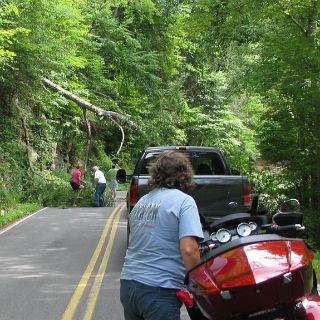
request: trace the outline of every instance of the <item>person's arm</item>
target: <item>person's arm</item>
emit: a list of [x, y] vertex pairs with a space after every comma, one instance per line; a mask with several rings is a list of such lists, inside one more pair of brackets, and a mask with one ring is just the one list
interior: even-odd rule
[[187, 236], [180, 239], [180, 250], [184, 265], [187, 271], [189, 270], [201, 261], [200, 258], [200, 254], [197, 241], [195, 237], [189, 236]]

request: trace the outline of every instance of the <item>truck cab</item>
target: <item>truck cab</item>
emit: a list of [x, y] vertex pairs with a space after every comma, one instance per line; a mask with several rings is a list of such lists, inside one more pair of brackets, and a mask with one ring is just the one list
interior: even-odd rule
[[[177, 150], [185, 154], [190, 160], [195, 174], [194, 176], [195, 188], [188, 193], [195, 199], [201, 216], [204, 216], [208, 222], [213, 221], [231, 213], [242, 212], [247, 212], [251, 207], [251, 200], [249, 184], [247, 177], [236, 174], [229, 168], [222, 152], [218, 148], [190, 146], [166, 146], [162, 147], [151, 147], [144, 150], [141, 154], [137, 162], [130, 181], [130, 186], [127, 196], [127, 206], [129, 214], [139, 199], [150, 191], [148, 184], [149, 177], [149, 169], [152, 164], [163, 151], [168, 150]], [[120, 171], [118, 179], [120, 182], [125, 180], [125, 171]]]

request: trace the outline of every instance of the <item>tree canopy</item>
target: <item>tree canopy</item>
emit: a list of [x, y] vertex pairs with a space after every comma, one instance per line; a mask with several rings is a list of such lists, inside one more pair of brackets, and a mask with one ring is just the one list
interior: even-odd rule
[[[318, 29], [320, 4], [317, 0], [130, 0], [55, 0], [3, 0], [0, 6], [0, 122], [2, 138], [0, 144], [0, 182], [4, 187], [0, 194], [0, 204], [5, 204], [9, 197], [7, 192], [14, 189], [9, 177], [15, 172], [22, 192], [27, 186], [24, 179], [28, 173], [59, 169], [65, 171], [86, 157], [90, 140], [91, 162], [98, 160], [103, 163], [103, 157], [116, 160], [121, 165], [131, 167], [138, 153], [147, 146], [162, 145], [195, 145], [220, 147], [226, 154], [231, 165], [246, 173], [252, 172], [252, 161], [260, 157], [283, 170], [306, 206], [316, 209], [320, 207], [320, 151], [319, 136], [320, 100], [319, 75], [320, 62]], [[116, 123], [98, 113], [86, 111], [78, 104], [43, 84], [44, 77], [80, 99], [105, 111], [123, 116]], [[125, 139], [122, 150], [117, 154], [124, 133]], [[126, 119], [137, 125], [134, 129]]]

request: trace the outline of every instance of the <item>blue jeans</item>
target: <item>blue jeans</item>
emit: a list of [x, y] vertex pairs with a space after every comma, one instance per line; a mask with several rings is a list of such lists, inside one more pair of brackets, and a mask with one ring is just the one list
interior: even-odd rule
[[120, 299], [124, 309], [124, 314], [125, 320], [180, 320], [180, 309], [182, 305], [181, 301], [176, 297], [176, 289], [168, 289], [148, 286], [133, 280], [122, 280], [120, 282]]
[[95, 206], [97, 206], [98, 207], [103, 205], [103, 203], [101, 197], [106, 188], [106, 183], [98, 183], [96, 187], [95, 194]]

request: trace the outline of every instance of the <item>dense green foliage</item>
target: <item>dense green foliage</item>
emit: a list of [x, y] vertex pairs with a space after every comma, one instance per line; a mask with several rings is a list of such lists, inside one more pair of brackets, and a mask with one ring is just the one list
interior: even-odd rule
[[[320, 253], [319, 251], [315, 253], [313, 263], [313, 267], [315, 270], [317, 275], [319, 275], [320, 273]], [[319, 278], [318, 276], [318, 280], [319, 282]]]
[[[82, 196], [90, 198], [92, 178], [90, 168], [97, 163], [106, 171], [110, 168], [112, 160], [130, 169], [140, 151], [149, 145], [191, 145], [216, 146], [224, 150], [231, 166], [249, 175], [255, 190], [262, 193], [262, 202], [272, 211], [283, 197], [298, 197], [304, 208], [310, 210], [310, 220], [319, 220], [316, 214], [320, 207], [320, 107], [320, 91], [318, 75], [320, 70], [318, 26], [320, 5], [317, 0], [237, 0], [130, 0], [56, 0], [3, 0], [0, 5], [0, 209], [5, 210], [20, 202], [29, 201], [47, 205], [62, 205], [70, 191], [68, 181], [71, 167], [86, 160], [87, 140], [92, 141], [86, 176], [87, 193]], [[139, 127], [135, 130], [124, 121], [117, 123], [92, 112], [86, 112], [77, 104], [44, 86], [41, 80], [44, 76], [70, 92], [100, 108], [127, 116]], [[257, 158], [265, 159], [264, 171], [257, 171], [253, 164]], [[119, 154], [122, 136], [118, 124], [124, 129], [125, 141]], [[92, 128], [89, 136], [86, 118]]]

